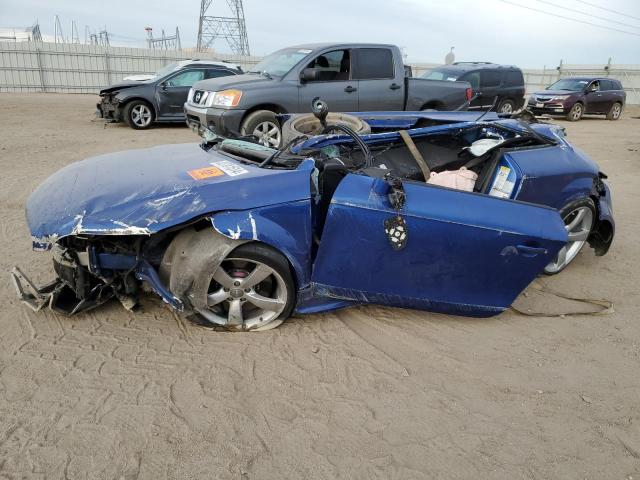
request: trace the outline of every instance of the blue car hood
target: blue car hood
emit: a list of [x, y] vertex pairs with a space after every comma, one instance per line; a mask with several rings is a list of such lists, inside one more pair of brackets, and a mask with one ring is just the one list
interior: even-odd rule
[[109, 154], [91, 158], [69, 165], [51, 176], [32, 193], [27, 202], [26, 212], [28, 225], [32, 234], [34, 250], [48, 249], [57, 239], [71, 235], [148, 235], [214, 212], [224, 210], [240, 210], [310, 198], [310, 172], [313, 167], [313, 160], [304, 161], [296, 170], [267, 169], [239, 162], [228, 156], [213, 151], [205, 152], [196, 144], [178, 144]]

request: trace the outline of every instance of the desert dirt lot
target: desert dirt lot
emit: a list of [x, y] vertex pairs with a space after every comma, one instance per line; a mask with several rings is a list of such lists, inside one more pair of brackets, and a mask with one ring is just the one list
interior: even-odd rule
[[[0, 340], [0, 478], [95, 479], [437, 478], [640, 479], [640, 226], [638, 204], [640, 181], [640, 118], [640, 110], [628, 111], [618, 123], [589, 118], [575, 124], [560, 120], [572, 141], [592, 156], [610, 177], [618, 230], [609, 255], [598, 258], [587, 248], [564, 273], [538, 281], [568, 295], [611, 299], [617, 312], [607, 316], [530, 317], [510, 311], [491, 319], [472, 319], [390, 308], [364, 307], [292, 319], [275, 330], [259, 333], [220, 333], [186, 322], [152, 296], [144, 297], [142, 313], [129, 313], [116, 303], [73, 318], [32, 312], [17, 301], [8, 273], [16, 263], [42, 283], [53, 275], [48, 254], [32, 252], [23, 210], [28, 193], [57, 169], [91, 155], [162, 144], [197, 141], [193, 134], [183, 126], [161, 127], [142, 132], [120, 125], [105, 126], [92, 116], [96, 97], [87, 95], [0, 94], [1, 225]], [[519, 306], [548, 313], [577, 307], [571, 303], [531, 289]]]

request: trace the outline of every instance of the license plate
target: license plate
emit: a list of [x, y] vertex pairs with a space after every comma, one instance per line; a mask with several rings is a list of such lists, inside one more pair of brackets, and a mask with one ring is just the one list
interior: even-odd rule
[[544, 104], [542, 103], [536, 103], [536, 108], [543, 108], [544, 106]]

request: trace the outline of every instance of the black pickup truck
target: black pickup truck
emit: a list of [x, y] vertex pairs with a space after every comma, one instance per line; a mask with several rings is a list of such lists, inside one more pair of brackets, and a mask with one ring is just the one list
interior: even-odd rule
[[331, 111], [338, 112], [445, 110], [466, 110], [472, 95], [471, 85], [465, 82], [451, 82], [407, 77], [400, 49], [395, 45], [375, 44], [331, 44], [327, 43], [296, 46], [280, 50], [266, 57], [245, 75], [204, 80], [194, 83], [184, 107], [188, 125], [195, 128], [202, 126], [223, 137], [254, 135], [266, 146], [277, 147], [282, 144], [282, 132], [278, 114], [309, 112], [312, 99], [319, 97], [327, 103]]

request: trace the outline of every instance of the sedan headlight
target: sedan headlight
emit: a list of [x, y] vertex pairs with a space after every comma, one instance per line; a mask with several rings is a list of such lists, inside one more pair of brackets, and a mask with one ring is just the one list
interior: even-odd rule
[[206, 107], [228, 107], [232, 108], [237, 106], [242, 96], [242, 91], [236, 90], [231, 89], [217, 92], [210, 92], [206, 100]]

